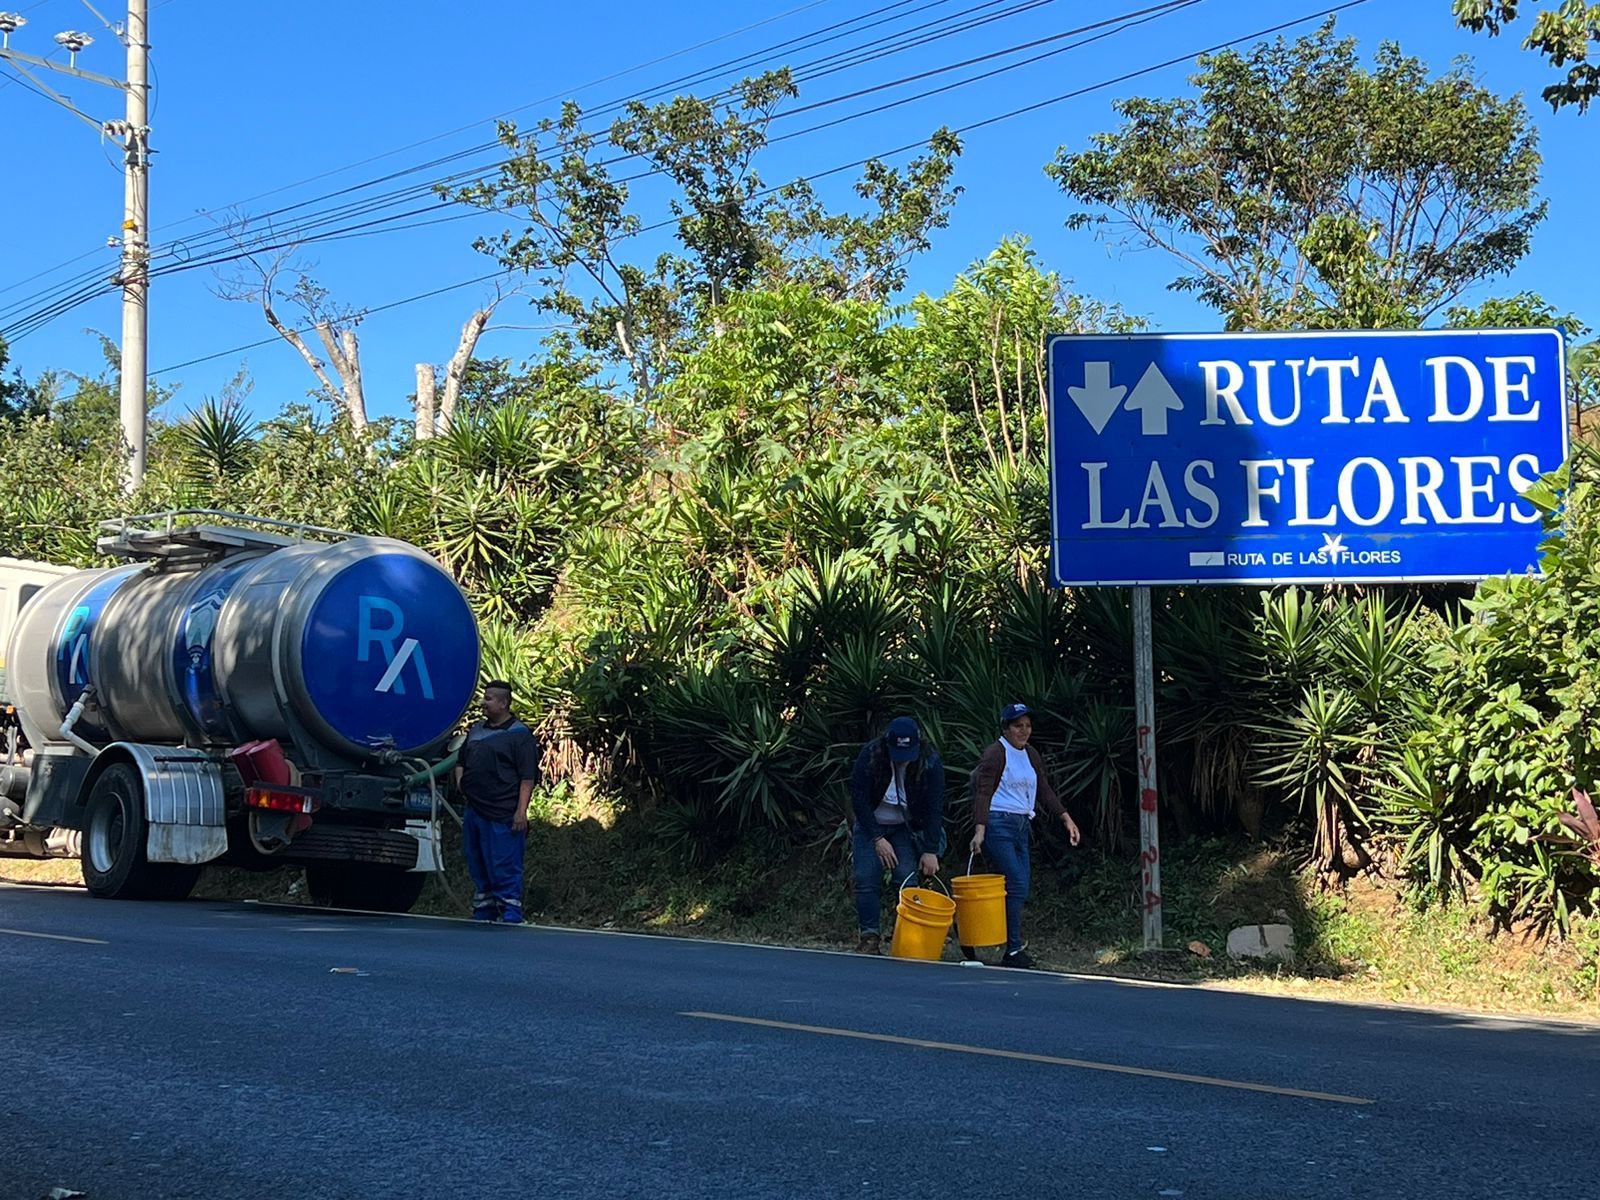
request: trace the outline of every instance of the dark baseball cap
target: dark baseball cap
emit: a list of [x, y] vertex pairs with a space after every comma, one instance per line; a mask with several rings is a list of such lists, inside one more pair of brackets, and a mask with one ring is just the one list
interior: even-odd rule
[[920, 732], [914, 719], [908, 716], [901, 716], [892, 720], [886, 729], [885, 740], [891, 762], [909, 762], [918, 758], [920, 753]]
[[1031, 711], [1027, 705], [1022, 703], [1012, 703], [1002, 709], [1000, 715], [1000, 725], [1004, 727], [1024, 716], [1031, 716]]

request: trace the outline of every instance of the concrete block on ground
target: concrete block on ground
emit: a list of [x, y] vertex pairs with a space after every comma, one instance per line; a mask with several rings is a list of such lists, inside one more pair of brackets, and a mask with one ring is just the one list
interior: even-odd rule
[[1283, 922], [1243, 926], [1234, 929], [1228, 934], [1227, 949], [1229, 957], [1234, 959], [1269, 958], [1292, 961], [1294, 957], [1294, 942], [1292, 926]]

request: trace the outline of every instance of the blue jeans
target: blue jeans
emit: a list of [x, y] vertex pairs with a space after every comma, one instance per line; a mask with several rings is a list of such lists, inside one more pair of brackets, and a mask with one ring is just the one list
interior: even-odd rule
[[[862, 935], [876, 935], [880, 933], [881, 897], [884, 869], [878, 859], [874, 846], [875, 839], [855, 825], [852, 844], [854, 893], [859, 931]], [[918, 859], [910, 830], [906, 825], [883, 827], [883, 833], [896, 853], [897, 865], [890, 874], [896, 893], [916, 872]]]
[[1030, 839], [1030, 820], [1025, 814], [990, 811], [982, 851], [991, 863], [1006, 879], [1006, 913], [1007, 935], [1006, 949], [1008, 953], [1022, 949], [1021, 916], [1024, 901], [1028, 898], [1031, 882]]
[[510, 821], [492, 821], [468, 805], [463, 824], [463, 842], [468, 872], [474, 884], [473, 919], [488, 921], [501, 920], [513, 923], [522, 921], [523, 870], [526, 832], [513, 830]]

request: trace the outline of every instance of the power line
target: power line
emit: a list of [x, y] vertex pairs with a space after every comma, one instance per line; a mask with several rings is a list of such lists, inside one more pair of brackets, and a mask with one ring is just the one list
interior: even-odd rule
[[[207, 213], [233, 208], [352, 170], [356, 168], [481, 126], [536, 106], [578, 94], [592, 87], [615, 80], [728, 39], [779, 21], [829, 2], [829, 0], [810, 0], [786, 11], [623, 70], [590, 81], [570, 90], [548, 96], [481, 119], [354, 162], [222, 205], [216, 206], [163, 226], [163, 230], [176, 228], [203, 219]], [[45, 270], [40, 275], [51, 274], [95, 252], [90, 251]], [[873, 12], [879, 12], [909, 4], [913, 0], [895, 0]], [[0, 294], [19, 285], [14, 284], [0, 289]], [[174, 0], [163, 0], [156, 7], [162, 7]], [[40, 276], [36, 275], [20, 282], [27, 282]], [[369, 184], [357, 184], [355, 188], [365, 187]], [[394, 177], [380, 177], [379, 182]], [[935, 0], [942, 4], [949, 0]], [[41, 5], [51, 0], [41, 0]], [[854, 18], [850, 23], [864, 18]], [[343, 193], [334, 191], [335, 196]]]
[[[914, 74], [870, 88], [827, 99], [773, 117], [781, 119], [1009, 55], [1091, 30], [1104, 30], [1092, 37], [940, 87], [783, 135], [772, 142], [784, 141], [865, 117], [1004, 73], [1033, 63], [1193, 5], [1201, 0], [1167, 0], [1161, 3], [997, 51]], [[299, 245], [363, 235], [363, 231], [434, 211], [437, 205], [405, 211], [320, 234], [310, 234], [311, 229], [345, 217], [361, 215], [397, 204], [447, 183], [475, 173], [466, 170], [423, 185], [414, 185], [388, 195], [343, 206], [323, 215], [317, 215], [288, 230], [268, 233], [269, 240], [234, 247], [233, 253], [213, 252], [151, 271], [153, 275], [173, 274], [205, 266], [214, 266]], [[58, 300], [15, 323], [8, 332], [15, 339], [97, 294], [93, 287], [83, 290], [65, 291]], [[395, 228], [413, 228], [469, 217], [473, 212], [452, 217], [438, 218]], [[623, 184], [658, 173], [658, 167], [615, 181]], [[594, 165], [610, 165], [634, 156], [624, 153]], [[1028, 0], [1008, 11], [1035, 6], [1048, 0]], [[546, 156], [547, 160], [561, 152], [557, 149]]]
[[[1345, 2], [1113, 77], [964, 125], [953, 131], [959, 135], [968, 133], [1192, 61], [1202, 55], [1214, 53], [1364, 5], [1370, 0], [1345, 0]], [[498, 271], [391, 302], [366, 311], [370, 314], [390, 310], [499, 277], [505, 273]], [[926, 146], [926, 140], [918, 140], [864, 159], [860, 159], [803, 177], [800, 181], [809, 182], [863, 166], [870, 161], [887, 158]], [[165, 374], [274, 343], [280, 339], [271, 337], [152, 371], [152, 376]], [[638, 229], [636, 236], [676, 223], [677, 217]], [[769, 194], [780, 189], [771, 187], [762, 194]], [[297, 332], [309, 332], [310, 326]]]
[[[1187, 62], [1201, 55], [1212, 53], [1363, 5], [1368, 0], [1347, 0], [1340, 4], [1135, 70], [966, 125], [953, 131], [958, 134], [967, 133]], [[887, 151], [806, 176], [791, 182], [811, 182], [860, 167], [875, 159], [889, 158], [925, 146], [927, 141], [920, 139]], [[464, 282], [403, 299], [368, 311], [383, 311], [502, 275], [499, 271]], [[676, 224], [679, 219], [675, 217], [639, 229], [623, 237], [633, 237]], [[223, 351], [199, 361], [205, 361], [275, 342], [274, 337], [245, 346]], [[901, 102], [893, 102], [855, 116], [864, 116], [896, 106]], [[159, 374], [194, 365], [192, 361], [152, 373]], [[757, 197], [781, 190], [775, 187], [757, 193]]]
[[[929, 0], [895, 17], [885, 17], [868, 22], [867, 18], [905, 7], [909, 0], [897, 0], [865, 14], [768, 47], [665, 82], [643, 92], [609, 101], [584, 113], [591, 123], [598, 117], [621, 111], [630, 104], [659, 98], [680, 87], [692, 87], [766, 59], [773, 54], [789, 48], [813, 48], [903, 17], [947, 4], [951, 0]], [[471, 156], [501, 149], [499, 140], [493, 140], [326, 194], [259, 215], [257, 219], [266, 220], [331, 199]], [[343, 215], [357, 215], [368, 204], [391, 198], [398, 202], [420, 195], [432, 195], [436, 188], [503, 167], [514, 160], [507, 159], [415, 184], [371, 201], [354, 201]], [[835, 61], [891, 40], [883, 37], [801, 64], [794, 70], [807, 73], [803, 81], [808, 82], [864, 61], [860, 59], [839, 65]], [[986, 24], [1058, 0], [1022, 0], [1005, 11], [983, 19]], [[897, 37], [961, 18], [962, 13], [953, 18], [939, 18], [893, 36]], [[984, 0], [964, 11], [969, 14], [997, 6], [1009, 0]], [[727, 88], [708, 98], [713, 103], [730, 98], [737, 89]], [[953, 31], [958, 33], [974, 27], [970, 22]], [[850, 25], [860, 25], [856, 30], [844, 29]], [[879, 52], [873, 59], [885, 56]]]
[[[936, 19], [801, 64], [794, 69], [805, 82], [976, 27], [1043, 6], [1056, 0], [1021, 0], [995, 14], [973, 16], [1011, 1], [985, 0], [954, 15]], [[663, 95], [680, 85], [704, 82], [780, 50], [796, 47], [814, 48], [951, 2], [947, 0], [930, 0], [891, 17], [881, 15], [905, 8], [911, 0], [895, 0], [877, 9], [672, 80], [640, 94], [611, 101], [585, 114], [591, 118]], [[398, 190], [372, 200], [354, 201], [313, 219], [300, 228], [309, 229], [333, 219], [364, 214], [421, 195], [431, 194], [436, 189], [507, 165], [504, 161], [466, 170]], [[260, 215], [265, 220], [333, 198], [500, 147], [497, 140], [454, 153]], [[50, 290], [13, 303], [0, 314], [0, 319], [11, 318], [22, 308], [74, 294], [77, 287], [97, 277], [92, 273], [72, 278]], [[233, 244], [226, 232], [201, 238], [201, 247]], [[154, 251], [152, 258], [172, 257], [171, 243]], [[736, 89], [728, 89], [711, 97], [712, 102], [727, 98]]]

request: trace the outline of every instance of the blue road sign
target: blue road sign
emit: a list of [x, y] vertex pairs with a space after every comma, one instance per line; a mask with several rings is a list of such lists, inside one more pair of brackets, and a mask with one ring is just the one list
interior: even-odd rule
[[1055, 337], [1049, 343], [1052, 557], [1054, 582], [1066, 586], [1232, 583], [1469, 580], [1537, 569], [1541, 518], [1521, 494], [1543, 474], [1561, 468], [1569, 452], [1563, 340], [1556, 330], [1474, 330], [1470, 331], [1351, 331], [1273, 334], [1079, 335]]

